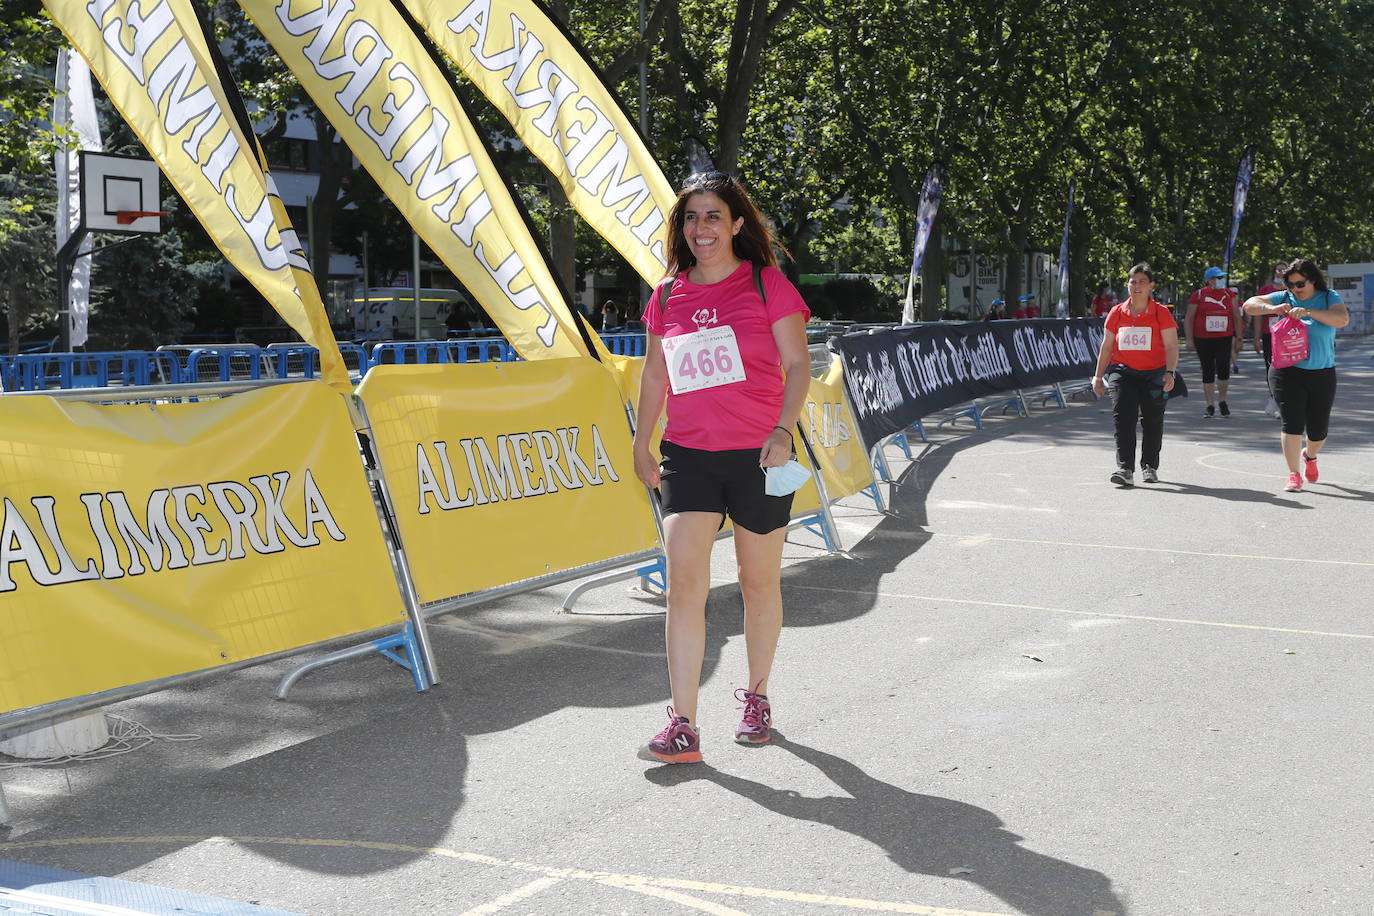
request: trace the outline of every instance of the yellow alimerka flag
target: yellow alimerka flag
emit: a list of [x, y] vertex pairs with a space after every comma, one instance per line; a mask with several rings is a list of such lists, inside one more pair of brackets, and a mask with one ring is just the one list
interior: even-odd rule
[[236, 110], [237, 92], [219, 79], [203, 29], [189, 0], [43, 0], [49, 14], [89, 64], [111, 100], [230, 263], [250, 281], [304, 341], [319, 350], [323, 380], [343, 392], [352, 389], [316, 284], [270, 175], [265, 170], [256, 138]]
[[848, 405], [844, 387], [842, 361], [834, 360], [824, 377], [812, 378], [800, 421], [819, 459], [828, 497], [833, 500], [858, 493], [874, 483], [873, 470]]
[[318, 381], [271, 387], [214, 401], [161, 405], [98, 406], [35, 396], [0, 398], [0, 623], [0, 713], [244, 660], [400, 623], [406, 615], [362, 466], [345, 397]]
[[675, 201], [675, 193], [638, 132], [583, 51], [539, 3], [522, 0], [401, 0], [422, 28], [509, 121], [524, 144], [549, 168], [582, 218], [624, 256], [649, 285], [658, 282], [665, 274], [666, 218]]
[[590, 358], [524, 362], [374, 367], [359, 387], [419, 599], [426, 603], [651, 549], [660, 545], [648, 493], [634, 473], [629, 428], [617, 384], [611, 374]]
[[518, 207], [441, 68], [390, 0], [239, 0], [241, 5], [358, 159], [423, 240], [458, 277], [525, 359], [589, 355], [562, 293]]

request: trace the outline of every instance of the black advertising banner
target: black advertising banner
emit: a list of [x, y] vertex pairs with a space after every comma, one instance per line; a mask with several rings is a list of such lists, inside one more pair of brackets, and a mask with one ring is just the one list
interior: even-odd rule
[[885, 437], [903, 430], [921, 418], [975, 398], [1091, 377], [1102, 338], [1102, 318], [1074, 318], [931, 325], [894, 328], [830, 338], [830, 347], [844, 359], [844, 375], [865, 444], [870, 449]]

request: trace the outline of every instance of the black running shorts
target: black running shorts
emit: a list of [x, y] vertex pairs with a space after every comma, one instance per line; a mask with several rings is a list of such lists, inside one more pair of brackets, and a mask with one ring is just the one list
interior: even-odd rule
[[730, 518], [736, 526], [758, 534], [766, 534], [788, 525], [793, 498], [791, 494], [781, 497], [768, 496], [765, 491], [765, 474], [759, 463], [761, 449], [713, 451], [688, 448], [663, 440], [662, 449], [660, 496], [665, 514], [694, 511], [719, 513]]

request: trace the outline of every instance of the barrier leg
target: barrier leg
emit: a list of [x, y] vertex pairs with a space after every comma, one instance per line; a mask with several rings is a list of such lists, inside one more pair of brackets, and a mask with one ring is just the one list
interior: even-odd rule
[[555, 613], [572, 613], [576, 601], [588, 591], [618, 582], [636, 578], [640, 579], [642, 589], [649, 591], [648, 585], [653, 585], [661, 591], [666, 591], [666, 558], [662, 555], [645, 565], [616, 571], [588, 579], [578, 585], [569, 592]]
[[[424, 661], [424, 655], [415, 636], [413, 625], [408, 622], [399, 633], [377, 639], [330, 653], [299, 666], [287, 674], [279, 684], [275, 692], [276, 699], [283, 699], [293, 686], [308, 673], [348, 659], [359, 658], [374, 653], [379, 653], [410, 671], [418, 692], [426, 690], [431, 685]], [[404, 648], [407, 654], [403, 657], [393, 651]]]
[[912, 455], [910, 445], [907, 439], [904, 431], [898, 433], [891, 437], [890, 441], [895, 444], [903, 451], [904, 455], [908, 460], [912, 460]]
[[894, 480], [884, 452], [885, 443], [880, 443], [878, 447], [874, 450], [874, 466], [880, 482], [893, 483]]
[[0, 785], [0, 827], [8, 826], [11, 822], [11, 816], [6, 802], [3, 785]]
[[923, 443], [928, 442], [928, 439], [921, 419], [917, 419], [909, 428], [914, 428]]

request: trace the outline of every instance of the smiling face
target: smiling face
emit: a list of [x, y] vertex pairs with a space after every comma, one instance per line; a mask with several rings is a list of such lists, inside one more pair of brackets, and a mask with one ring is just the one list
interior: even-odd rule
[[742, 229], [744, 222], [743, 216], [732, 219], [728, 204], [714, 192], [704, 191], [692, 194], [688, 199], [684, 208], [682, 233], [696, 262], [703, 266], [726, 264], [735, 259], [733, 251], [733, 237]]

